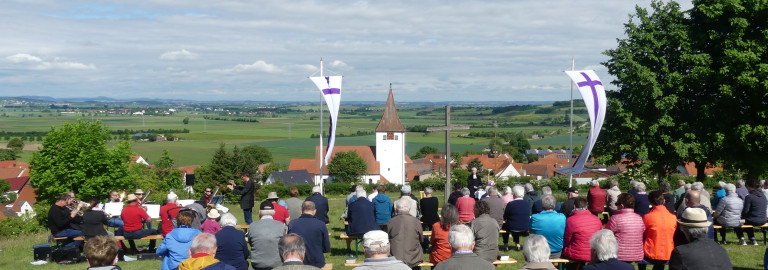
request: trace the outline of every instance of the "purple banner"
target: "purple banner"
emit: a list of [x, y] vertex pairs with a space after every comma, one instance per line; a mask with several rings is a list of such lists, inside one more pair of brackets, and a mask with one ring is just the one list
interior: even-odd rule
[[323, 89], [322, 91], [324, 95], [333, 94], [340, 94], [340, 89], [338, 88], [326, 88], [328, 89]]

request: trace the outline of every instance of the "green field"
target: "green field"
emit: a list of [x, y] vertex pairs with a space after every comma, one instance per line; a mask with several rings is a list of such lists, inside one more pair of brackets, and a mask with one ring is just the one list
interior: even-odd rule
[[[17, 270], [34, 269], [39, 270], [54, 269], [58, 270], [85, 269], [87, 264], [83, 263], [72, 265], [59, 265], [50, 263], [40, 266], [34, 266], [29, 264], [33, 259], [32, 244], [45, 243], [47, 234], [36, 234], [38, 235], [16, 237], [8, 239], [0, 239], [0, 269], [13, 269]], [[327, 263], [332, 263], [335, 269], [352, 269], [343, 266], [344, 261], [347, 257], [345, 241], [339, 239], [339, 234], [344, 232], [343, 221], [339, 218], [344, 210], [344, 198], [340, 195], [329, 197], [330, 209], [329, 216], [331, 221], [328, 231], [332, 233], [331, 240], [331, 252], [325, 255]], [[725, 246], [734, 265], [734, 269], [763, 269], [762, 262], [765, 246], [741, 246], [734, 244], [730, 244]], [[118, 265], [127, 270], [134, 269], [160, 269], [161, 260], [148, 261], [120, 262]], [[522, 252], [514, 251], [500, 253], [508, 255], [520, 263], [501, 267], [501, 269], [518, 269], [524, 265], [524, 259]], [[240, 224], [244, 223], [241, 211], [238, 206], [231, 204], [227, 206], [238, 219]], [[732, 231], [727, 234], [729, 243], [735, 243], [737, 239]], [[392, 200], [396, 199], [396, 194], [388, 193]], [[435, 196], [441, 199], [443, 195], [436, 191]], [[364, 256], [362, 254], [357, 257], [358, 261], [364, 260]], [[141, 241], [137, 241], [137, 245], [147, 245]], [[428, 260], [428, 255], [425, 255], [425, 260]], [[439, 200], [442, 206], [442, 199]], [[560, 198], [563, 194], [558, 194]]]

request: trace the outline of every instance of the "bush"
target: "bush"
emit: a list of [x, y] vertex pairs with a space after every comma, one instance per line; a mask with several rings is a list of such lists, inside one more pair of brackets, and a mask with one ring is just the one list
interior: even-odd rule
[[[46, 227], [41, 226], [35, 222], [29, 222], [35, 219], [28, 214], [20, 217], [7, 217], [0, 221], [0, 237], [6, 238], [9, 237], [17, 237], [23, 235], [38, 233], [47, 230]], [[47, 218], [47, 211], [46, 213], [37, 215], [38, 216], [45, 215]]]
[[[255, 199], [260, 201], [266, 199], [269, 192], [276, 192], [279, 197], [284, 198], [290, 197], [290, 186], [286, 186], [277, 184], [269, 184], [269, 185], [260, 186], [262, 187], [254, 194]], [[299, 185], [295, 185], [299, 191], [299, 197], [306, 197], [312, 194], [311, 192], [313, 185], [305, 184], [301, 184]], [[327, 190], [328, 184], [326, 184], [326, 192]]]

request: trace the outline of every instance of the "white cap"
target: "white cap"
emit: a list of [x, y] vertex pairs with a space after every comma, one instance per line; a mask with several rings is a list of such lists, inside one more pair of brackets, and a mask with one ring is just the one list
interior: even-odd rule
[[387, 233], [383, 231], [379, 230], [373, 230], [363, 235], [363, 245], [365, 248], [380, 247], [389, 246], [389, 237]]
[[174, 193], [169, 193], [167, 196], [167, 200], [170, 201], [176, 200], [179, 197]]

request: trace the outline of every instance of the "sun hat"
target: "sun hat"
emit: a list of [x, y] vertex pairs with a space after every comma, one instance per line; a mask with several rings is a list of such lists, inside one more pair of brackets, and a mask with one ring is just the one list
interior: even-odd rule
[[706, 212], [703, 209], [694, 207], [689, 207], [685, 209], [685, 210], [678, 221], [679, 224], [690, 227], [708, 227], [712, 224], [707, 218]]

